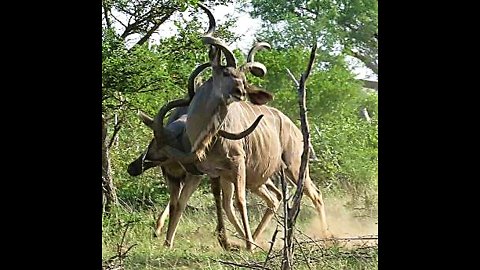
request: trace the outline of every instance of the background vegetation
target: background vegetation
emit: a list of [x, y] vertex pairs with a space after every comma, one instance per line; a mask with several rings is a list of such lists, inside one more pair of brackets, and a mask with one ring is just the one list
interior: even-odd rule
[[[196, 66], [207, 61], [207, 50], [198, 37], [206, 30], [206, 15], [195, 7], [197, 0], [144, 1], [140, 0], [102, 0], [104, 18], [102, 28], [102, 108], [107, 134], [104, 142], [109, 159], [109, 176], [119, 202], [103, 220], [103, 241], [104, 259], [113, 256], [127, 222], [133, 222], [126, 240], [138, 244], [131, 250], [130, 269], [157, 269], [163, 267], [222, 269], [222, 265], [215, 261], [232, 255], [221, 252], [214, 241], [202, 241], [200, 245], [194, 241], [195, 230], [211, 240], [214, 227], [211, 220], [213, 202], [207, 181], [204, 181], [189, 203], [188, 211], [180, 223], [176, 241], [178, 248], [169, 252], [162, 248], [163, 241], [152, 237], [152, 227], [159, 210], [167, 203], [168, 195], [164, 180], [158, 170], [150, 170], [138, 178], [127, 175], [126, 168], [145, 148], [152, 135], [136, 116], [138, 108], [153, 116], [165, 102], [186, 95], [187, 78]], [[348, 61], [353, 56], [374, 73], [378, 73], [377, 62], [377, 0], [316, 0], [310, 1], [256, 0], [248, 1], [216, 0], [204, 2], [208, 6], [236, 4], [240, 10], [248, 10], [252, 16], [261, 17], [265, 25], [256, 35], [257, 40], [270, 42], [272, 50], [259, 52], [255, 58], [268, 68], [267, 76], [261, 79], [249, 76], [249, 80], [273, 93], [276, 97], [270, 105], [279, 109], [298, 123], [298, 105], [296, 87], [286, 71], [287, 67], [298, 80], [307, 63], [311, 45], [316, 41], [320, 46], [315, 64], [307, 84], [307, 103], [312, 142], [319, 161], [309, 162], [312, 178], [326, 198], [341, 197], [353, 209], [362, 209], [371, 215], [376, 216], [378, 148], [378, 90], [364, 89], [365, 82], [355, 78]], [[326, 262], [339, 269], [363, 269], [376, 267], [376, 250], [369, 261], [359, 262], [340, 256]], [[220, 25], [217, 34], [229, 44], [235, 41], [243, 42], [241, 37], [232, 32], [235, 16]], [[154, 44], [150, 41], [156, 29], [169, 20], [175, 22], [175, 34]], [[361, 114], [362, 109], [367, 109], [371, 120], [367, 121]], [[236, 56], [241, 62], [245, 57], [240, 50], [235, 50]]]

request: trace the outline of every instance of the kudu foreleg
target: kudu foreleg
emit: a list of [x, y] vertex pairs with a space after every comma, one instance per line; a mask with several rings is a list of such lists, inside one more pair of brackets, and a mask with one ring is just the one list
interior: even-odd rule
[[246, 199], [246, 176], [245, 159], [241, 158], [237, 158], [237, 163], [238, 165], [235, 172], [236, 177], [235, 186], [236, 199], [240, 214], [243, 225], [243, 229], [245, 233], [246, 248], [248, 251], [252, 251], [254, 246], [253, 243], [254, 243], [250, 228], [248, 217]]
[[174, 245], [173, 244], [174, 238], [179, 221], [190, 197], [197, 188], [201, 181], [201, 177], [188, 174], [185, 179], [184, 184], [179, 196], [176, 197], [179, 199], [173, 198], [172, 200], [172, 194], [171, 192], [170, 207], [170, 215], [171, 217], [168, 223], [167, 238], [166, 236], [165, 245], [170, 248]]

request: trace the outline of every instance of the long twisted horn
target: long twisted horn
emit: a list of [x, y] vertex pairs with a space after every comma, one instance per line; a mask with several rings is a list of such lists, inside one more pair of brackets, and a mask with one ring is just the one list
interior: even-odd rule
[[254, 131], [254, 130], [257, 126], [264, 115], [263, 114], [259, 116], [258, 116], [254, 123], [248, 128], [245, 130], [239, 133], [231, 133], [223, 130], [219, 130], [218, 133], [221, 137], [232, 140], [238, 140], [243, 138], [247, 136], [252, 132]]
[[201, 8], [206, 12], [209, 18], [209, 27], [206, 33], [205, 32], [205, 36], [211, 36], [215, 30], [216, 26], [215, 18], [214, 17], [211, 11], [206, 6], [199, 2], [198, 5]]
[[196, 68], [192, 73], [189, 78], [188, 83], [188, 92], [190, 100], [192, 100], [195, 94], [195, 78], [205, 69], [209, 67], [211, 63], [204, 63]]
[[169, 102], [160, 108], [159, 112], [157, 114], [154, 119], [154, 133], [157, 140], [157, 143], [162, 144], [171, 137], [170, 133], [164, 128], [163, 119], [164, 119], [167, 112], [176, 107], [179, 107], [188, 106], [191, 100], [189, 98], [187, 99], [179, 99]]
[[269, 43], [265, 42], [257, 42], [250, 50], [247, 57], [247, 62], [254, 62], [254, 57], [257, 51], [264, 49], [271, 49], [271, 45]]
[[230, 49], [228, 49], [227, 45], [222, 41], [220, 39], [209, 36], [205, 36], [201, 38], [205, 44], [216, 46], [218, 48], [224, 53], [227, 62], [227, 66], [235, 68], [237, 67], [236, 59], [235, 59], [234, 55]]
[[249, 70], [254, 76], [261, 77], [265, 76], [267, 70], [265, 66], [262, 63], [254, 61], [254, 57], [257, 51], [264, 49], [271, 49], [271, 45], [265, 42], [258, 42], [251, 48], [248, 54], [247, 59], [247, 63], [243, 64], [241, 68], [243, 70]]

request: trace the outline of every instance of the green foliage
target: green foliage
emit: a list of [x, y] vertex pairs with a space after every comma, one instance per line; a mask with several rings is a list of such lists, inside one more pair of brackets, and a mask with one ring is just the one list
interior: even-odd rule
[[259, 39], [267, 41], [276, 47], [288, 48], [297, 46], [308, 47], [315, 42], [319, 42], [322, 48], [330, 53], [336, 53], [339, 49], [346, 54], [357, 58], [377, 74], [378, 50], [378, 41], [376, 36], [378, 32], [378, 0], [319, 0], [307, 1], [295, 0], [291, 1], [275, 0], [251, 0], [253, 10], [250, 14], [255, 17], [261, 17], [264, 21], [263, 30], [258, 35]]

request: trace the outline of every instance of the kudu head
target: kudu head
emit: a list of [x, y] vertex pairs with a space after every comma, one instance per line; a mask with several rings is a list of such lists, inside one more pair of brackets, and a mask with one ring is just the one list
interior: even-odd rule
[[[254, 61], [254, 56], [257, 51], [263, 49], [270, 49], [270, 45], [265, 42], [261, 42], [252, 47], [248, 54], [246, 63], [237, 68], [237, 62], [233, 53], [220, 39], [213, 37], [216, 26], [215, 19], [211, 11], [201, 3], [197, 4], [207, 13], [209, 20], [209, 28], [202, 38], [204, 44], [208, 45], [210, 49], [209, 54], [209, 62], [197, 67], [198, 73], [195, 71], [189, 79], [189, 96], [192, 100], [194, 95], [193, 84], [194, 78], [204, 69], [208, 67], [212, 67], [212, 75], [208, 85], [205, 85], [209, 92], [215, 92], [211, 95], [216, 97], [225, 104], [229, 104], [234, 101], [245, 100], [247, 96], [251, 102], [255, 104], [262, 105], [273, 99], [272, 95], [249, 84], [246, 79], [245, 72], [250, 71], [254, 76], [263, 77], [266, 73], [266, 69], [263, 64]], [[222, 65], [221, 57], [223, 52], [226, 60], [226, 65]]]
[[[211, 85], [208, 86], [211, 93], [209, 98], [213, 97], [216, 102], [222, 103], [228, 105], [233, 102], [238, 101], [243, 101], [247, 99], [257, 105], [261, 105], [265, 104], [274, 98], [271, 94], [248, 83], [246, 76], [246, 72], [251, 72], [254, 76], [263, 77], [267, 71], [263, 64], [254, 61], [254, 56], [257, 51], [261, 49], [270, 49], [270, 44], [263, 42], [257, 43], [250, 51], [247, 57], [247, 62], [239, 67], [237, 67], [237, 62], [233, 53], [220, 39], [209, 36], [203, 36], [204, 43], [213, 47], [215, 52], [210, 59], [210, 66], [212, 69]], [[221, 60], [222, 52], [225, 57], [226, 65], [223, 65]]]
[[140, 111], [137, 113], [142, 122], [153, 131], [154, 136], [145, 151], [136, 159], [128, 165], [128, 173], [132, 176], [137, 176], [141, 174], [145, 171], [153, 167], [172, 164], [172, 161], [162, 149], [167, 145], [181, 149], [188, 148], [188, 141], [182, 140], [185, 127], [186, 113], [187, 107], [181, 107], [176, 110], [169, 118], [167, 126], [163, 128], [163, 122], [160, 129], [157, 127], [154, 119], [148, 115]]
[[[258, 50], [271, 48], [266, 42], [258, 43], [251, 49], [246, 63], [238, 67], [233, 52], [220, 40], [210, 36], [203, 36], [204, 43], [214, 48], [214, 52], [211, 56], [209, 63], [212, 70], [212, 75], [196, 92], [189, 107], [186, 131], [192, 146], [192, 152], [198, 151], [198, 158], [204, 157], [204, 150], [206, 150], [219, 130], [228, 112], [228, 106], [234, 102], [248, 100], [254, 104], [259, 105], [263, 105], [274, 98], [271, 94], [256, 87], [248, 83], [246, 76], [246, 72], [250, 72], [255, 76], [263, 76], [267, 73], [265, 66], [253, 60], [255, 54]], [[223, 65], [221, 59], [222, 53], [225, 57], [226, 65]], [[206, 66], [209, 64], [205, 64], [201, 66]]]

